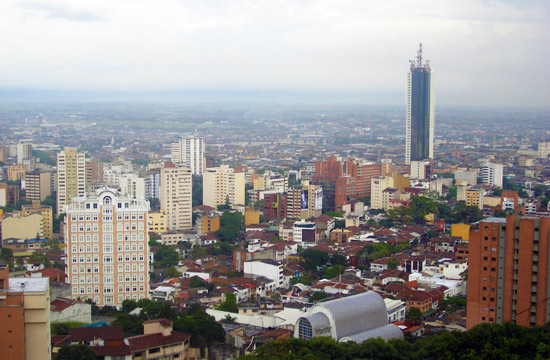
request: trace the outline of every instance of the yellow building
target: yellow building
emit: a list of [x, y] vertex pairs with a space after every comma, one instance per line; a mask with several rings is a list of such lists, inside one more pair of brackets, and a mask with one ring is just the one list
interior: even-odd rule
[[25, 172], [29, 171], [29, 167], [26, 165], [14, 165], [10, 166], [7, 166], [7, 177], [8, 181], [18, 181], [25, 177]]
[[253, 224], [259, 224], [260, 222], [260, 213], [259, 211], [255, 211], [253, 207], [248, 207], [245, 209], [244, 220], [244, 224], [245, 226]]
[[53, 240], [53, 211], [52, 207], [40, 204], [40, 201], [33, 201], [31, 205], [22, 205], [22, 216], [28, 216], [32, 214], [42, 214], [42, 227], [43, 237]]
[[261, 176], [254, 179], [253, 180], [253, 189], [256, 190], [263, 190], [265, 187], [264, 179], [263, 176]]
[[396, 188], [402, 191], [404, 191], [405, 188], [410, 186], [410, 178], [400, 173], [394, 172], [390, 175], [393, 179], [393, 183], [394, 185], [392, 187]]
[[8, 217], [3, 218], [2, 223], [2, 238], [5, 239], [13, 238], [18, 239], [32, 239], [37, 237], [44, 238], [43, 225], [43, 216], [39, 213], [34, 213], [24, 217], [21, 212], [14, 212]]
[[166, 233], [167, 229], [166, 220], [166, 215], [164, 211], [160, 211], [160, 212], [149, 213], [148, 216], [148, 220], [149, 232], [153, 232], [161, 234]]
[[466, 192], [466, 199], [465, 201], [467, 206], [475, 206], [482, 210], [483, 206], [483, 190], [481, 189], [467, 189]]
[[143, 335], [139, 335], [127, 338], [132, 354], [132, 358], [141, 360], [154, 359], [189, 359], [190, 336], [173, 330], [172, 321], [168, 319], [155, 319], [143, 322]]
[[0, 354], [2, 359], [31, 359], [41, 360], [51, 359], [50, 309], [49, 278], [15, 278], [9, 279], [8, 265], [0, 265], [0, 317], [2, 321], [0, 343]]
[[199, 234], [206, 234], [210, 232], [214, 232], [220, 229], [220, 221], [221, 217], [218, 215], [200, 215], [198, 219], [197, 220], [197, 230]]
[[469, 236], [470, 226], [469, 224], [452, 224], [451, 229], [451, 236], [454, 237], [460, 237], [464, 240], [469, 240]]
[[78, 152], [76, 148], [66, 148], [57, 154], [57, 214], [64, 212], [64, 206], [69, 205], [74, 197], [83, 196], [85, 195], [85, 185], [86, 175], [85, 154], [82, 152]]

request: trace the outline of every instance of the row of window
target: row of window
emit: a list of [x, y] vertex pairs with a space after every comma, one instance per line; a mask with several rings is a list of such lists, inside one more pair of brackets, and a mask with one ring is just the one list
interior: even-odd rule
[[[76, 255], [71, 257], [72, 264], [83, 263], [99, 263], [100, 259], [99, 255], [84, 255], [76, 256]], [[117, 257], [118, 262], [140, 261], [140, 262], [144, 261], [145, 257], [143, 253], [138, 254], [118, 254]], [[103, 255], [103, 263], [113, 263], [113, 256], [109, 255]]]
[[[86, 221], [98, 221], [98, 214], [71, 214], [71, 222], [81, 221], [79, 222]], [[117, 213], [117, 220], [144, 220], [144, 213]], [[112, 215], [112, 208], [103, 208], [103, 215]]]
[[[100, 279], [100, 275], [95, 275], [91, 276], [91, 275], [86, 276], [80, 275], [82, 276], [72, 276], [71, 283], [72, 285], [81, 284], [91, 284], [93, 283], [98, 284]], [[145, 278], [145, 274], [141, 273], [138, 274], [134, 273], [128, 273], [126, 274], [119, 274], [117, 277], [119, 283], [126, 282], [143, 282]], [[103, 284], [114, 284], [114, 277], [107, 275], [103, 277]]]
[[[71, 234], [71, 243], [82, 242], [99, 242], [99, 234], [79, 234], [81, 235]], [[143, 232], [137, 233], [130, 233], [120, 234], [122, 233], [117, 234], [117, 241], [142, 241], [146, 238]], [[108, 243], [113, 243], [113, 234], [108, 233], [102, 235], [102, 241]]]
[[[78, 253], [84, 253], [99, 252], [99, 244], [89, 244], [87, 245], [71, 245], [71, 254]], [[142, 243], [137, 244], [135, 243], [130, 244], [117, 244], [117, 252], [127, 251], [125, 252], [132, 251], [144, 251], [145, 245]], [[113, 244], [108, 244], [103, 246], [103, 253], [113, 253]]]
[[[84, 295], [99, 294], [101, 290], [101, 286], [72, 286], [72, 295]], [[118, 292], [144, 292], [145, 288], [143, 284], [133, 284], [129, 285], [118, 285]], [[103, 286], [102, 290], [104, 294], [110, 294], [114, 293], [114, 286]]]
[[[100, 269], [99, 265], [88, 266], [80, 265], [81, 266], [71, 265], [71, 274], [86, 274], [99, 273], [99, 269]], [[131, 272], [129, 271], [135, 272], [139, 271], [141, 272], [145, 271], [145, 264], [141, 263], [142, 264], [117, 264], [117, 273], [127, 272]], [[103, 274], [113, 274], [113, 265], [103, 265]]]

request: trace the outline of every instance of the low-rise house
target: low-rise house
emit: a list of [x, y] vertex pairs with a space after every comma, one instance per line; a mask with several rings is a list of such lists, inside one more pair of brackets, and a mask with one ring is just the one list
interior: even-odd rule
[[143, 335], [134, 336], [127, 339], [131, 353], [133, 359], [137, 360], [160, 359], [187, 359], [190, 346], [190, 336], [173, 330], [172, 321], [167, 319], [156, 319], [143, 322]]

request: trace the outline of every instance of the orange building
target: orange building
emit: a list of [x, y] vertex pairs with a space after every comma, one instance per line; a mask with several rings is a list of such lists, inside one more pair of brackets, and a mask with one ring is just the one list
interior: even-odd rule
[[10, 284], [8, 265], [0, 265], [0, 323], [0, 357], [7, 360], [28, 359], [51, 359], [50, 333], [50, 313], [49, 282], [48, 278], [13, 278]]
[[467, 329], [484, 322], [499, 323], [511, 321], [524, 326], [544, 325], [550, 320], [550, 308], [547, 294], [550, 290], [548, 283], [550, 266], [549, 267], [550, 245], [549, 237], [550, 227], [550, 217], [521, 217], [509, 214], [506, 219], [492, 218], [480, 222], [477, 230], [470, 232], [468, 268]]

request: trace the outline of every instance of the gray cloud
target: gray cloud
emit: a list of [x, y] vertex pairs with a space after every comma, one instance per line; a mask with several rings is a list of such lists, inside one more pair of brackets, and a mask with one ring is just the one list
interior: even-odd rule
[[72, 21], [100, 21], [104, 20], [103, 17], [93, 12], [82, 9], [75, 8], [64, 4], [59, 4], [42, 2], [28, 1], [23, 1], [18, 4], [23, 8], [29, 10], [38, 12], [50, 18], [57, 19], [62, 19]]

